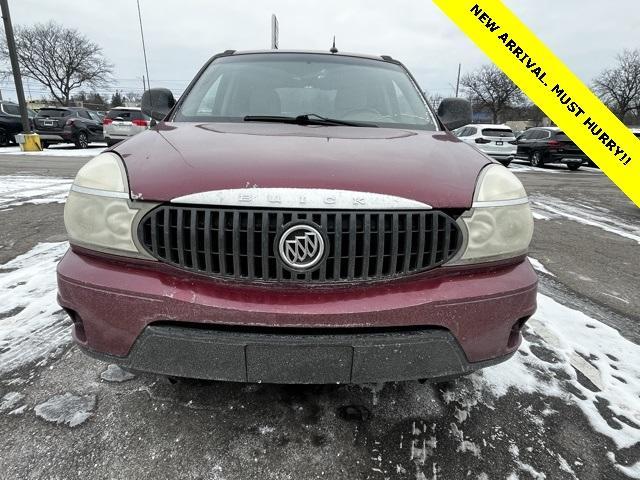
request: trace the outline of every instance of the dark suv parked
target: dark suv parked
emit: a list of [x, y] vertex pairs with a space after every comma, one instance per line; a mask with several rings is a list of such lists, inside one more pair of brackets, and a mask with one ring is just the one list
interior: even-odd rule
[[97, 141], [103, 141], [103, 136], [102, 121], [97, 113], [80, 107], [47, 107], [39, 110], [35, 120], [35, 128], [40, 137], [43, 148], [55, 143], [74, 143], [77, 148], [86, 148], [90, 142]]
[[527, 130], [516, 138], [517, 151], [516, 158], [528, 160], [532, 166], [539, 167], [543, 167], [547, 164], [566, 164], [570, 170], [578, 170], [582, 164], [586, 164], [588, 160], [587, 156], [580, 149], [568, 136], [557, 127], [535, 127]]
[[[18, 104], [6, 101], [0, 101], [0, 146], [4, 146], [10, 143], [15, 143], [14, 136], [23, 131], [19, 108]], [[28, 115], [31, 123], [36, 114], [33, 110], [28, 110]]]

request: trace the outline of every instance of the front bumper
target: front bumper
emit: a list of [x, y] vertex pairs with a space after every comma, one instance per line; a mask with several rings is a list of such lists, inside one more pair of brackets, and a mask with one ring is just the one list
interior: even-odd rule
[[221, 282], [190, 274], [156, 262], [123, 262], [69, 250], [58, 266], [59, 303], [70, 313], [74, 321], [74, 340], [90, 354], [135, 369], [179, 376], [224, 380], [284, 383], [318, 383], [379, 381], [445, 377], [459, 375], [505, 359], [515, 352], [520, 342], [520, 328], [536, 307], [537, 276], [526, 259], [513, 265], [456, 270], [444, 268], [400, 280], [374, 284], [319, 288], [242, 285]]
[[247, 382], [313, 384], [340, 383], [371, 383], [420, 379], [447, 379], [461, 376], [508, 359], [515, 351], [502, 357], [483, 362], [469, 363], [454, 337], [449, 332], [439, 329], [369, 333], [348, 333], [322, 334], [246, 332], [163, 325], [151, 325], [144, 330], [126, 357], [113, 357], [84, 348], [85, 353], [100, 360], [116, 363], [128, 369], [174, 376], [224, 381]]
[[136, 132], [128, 134], [124, 133], [125, 134], [121, 133], [116, 134], [109, 132], [104, 132], [103, 136], [104, 136], [105, 140], [116, 140], [120, 141], [125, 140], [134, 135], [138, 132]]

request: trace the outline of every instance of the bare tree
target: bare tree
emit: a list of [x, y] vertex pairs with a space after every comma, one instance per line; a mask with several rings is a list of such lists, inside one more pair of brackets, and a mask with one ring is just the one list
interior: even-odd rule
[[502, 113], [509, 109], [522, 103], [524, 99], [522, 92], [503, 72], [494, 65], [485, 65], [473, 72], [467, 74], [461, 79], [461, 83], [465, 89], [471, 101], [478, 107], [482, 109], [486, 109], [491, 112], [493, 123], [498, 123]]
[[443, 96], [437, 93], [432, 93], [425, 91], [424, 93], [427, 100], [429, 104], [433, 109], [437, 111], [440, 104], [444, 98]]
[[124, 97], [125, 101], [132, 103], [138, 104], [142, 101], [141, 100], [142, 95], [136, 92], [131, 91], [125, 94]]
[[[67, 28], [54, 22], [27, 27], [16, 27], [15, 34], [17, 51], [22, 75], [38, 82], [45, 86], [56, 101], [63, 105], [68, 105], [73, 91], [84, 86], [96, 88], [107, 84], [113, 67], [105, 58], [100, 47], [76, 30]], [[0, 58], [6, 61], [9, 56], [5, 40], [0, 45]]]
[[624, 120], [626, 115], [636, 109], [640, 114], [640, 50], [626, 50], [617, 56], [617, 65], [601, 73], [599, 77], [594, 80], [594, 90], [616, 115], [620, 120]]

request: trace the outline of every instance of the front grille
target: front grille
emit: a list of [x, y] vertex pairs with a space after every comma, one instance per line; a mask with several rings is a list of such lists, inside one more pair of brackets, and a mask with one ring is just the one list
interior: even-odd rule
[[[167, 205], [158, 207], [145, 215], [138, 226], [139, 240], [148, 253], [159, 260], [183, 269], [218, 278], [255, 281], [331, 283], [369, 281], [404, 276], [436, 267], [453, 258], [462, 245], [462, 234], [454, 219], [442, 211], [387, 211], [381, 212], [353, 211], [266, 210], [217, 207], [200, 207]], [[325, 256], [315, 269], [305, 272], [289, 270], [280, 258], [276, 244], [285, 229], [299, 221], [314, 225], [326, 237]]]

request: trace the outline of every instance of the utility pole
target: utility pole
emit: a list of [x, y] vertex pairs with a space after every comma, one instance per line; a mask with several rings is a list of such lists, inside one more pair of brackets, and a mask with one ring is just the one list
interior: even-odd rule
[[14, 34], [11, 21], [8, 3], [8, 0], [0, 0], [0, 4], [7, 40], [7, 46], [11, 63], [18, 101], [20, 111], [23, 130], [24, 133], [31, 133], [31, 129], [29, 121], [20, 70], [16, 49]]
[[459, 95], [459, 90], [461, 71], [461, 63], [459, 63], [459, 67], [458, 70], [456, 87], [455, 94], [456, 99]]

